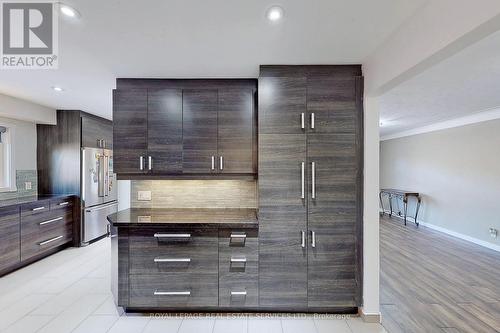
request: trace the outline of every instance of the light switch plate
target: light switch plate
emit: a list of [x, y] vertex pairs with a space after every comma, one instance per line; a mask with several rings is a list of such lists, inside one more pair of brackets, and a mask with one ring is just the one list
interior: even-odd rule
[[138, 191], [138, 201], [151, 201], [151, 191]]
[[32, 188], [32, 182], [25, 182], [25, 190], [31, 190]]

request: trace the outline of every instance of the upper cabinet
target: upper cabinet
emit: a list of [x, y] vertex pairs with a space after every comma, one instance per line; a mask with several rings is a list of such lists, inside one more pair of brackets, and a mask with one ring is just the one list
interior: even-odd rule
[[113, 149], [113, 136], [112, 132], [113, 128], [112, 122], [108, 120], [88, 115], [82, 115], [82, 147], [89, 147], [98, 148]]
[[216, 177], [223, 178], [254, 177], [257, 171], [257, 158], [256, 101], [257, 81], [252, 79], [175, 80], [119, 79], [113, 96], [114, 124], [114, 168], [120, 178], [164, 177], [169, 178], [207, 178]]

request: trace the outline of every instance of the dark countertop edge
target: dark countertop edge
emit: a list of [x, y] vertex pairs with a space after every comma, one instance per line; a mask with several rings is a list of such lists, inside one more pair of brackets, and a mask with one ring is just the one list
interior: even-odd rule
[[21, 197], [10, 199], [0, 200], [0, 208], [4, 208], [9, 207], [32, 203], [34, 202], [47, 200], [54, 199], [69, 197], [75, 196], [75, 194], [51, 194], [49, 195], [41, 195]]

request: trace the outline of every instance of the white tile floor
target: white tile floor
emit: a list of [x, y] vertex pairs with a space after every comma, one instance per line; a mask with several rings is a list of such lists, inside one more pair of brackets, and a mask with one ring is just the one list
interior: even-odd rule
[[134, 314], [125, 314], [114, 306], [114, 302], [110, 290], [110, 249], [109, 238], [84, 248], [70, 248], [8, 275], [0, 278], [0, 332], [19, 333], [44, 332], [51, 333], [103, 333], [107, 332], [118, 333], [220, 333], [224, 332], [239, 333], [243, 332], [254, 333], [379, 333], [386, 332], [381, 325], [364, 323], [361, 319], [332, 316], [326, 319], [312, 316], [266, 315], [246, 315], [242, 316], [224, 315], [203, 315], [195, 316]]

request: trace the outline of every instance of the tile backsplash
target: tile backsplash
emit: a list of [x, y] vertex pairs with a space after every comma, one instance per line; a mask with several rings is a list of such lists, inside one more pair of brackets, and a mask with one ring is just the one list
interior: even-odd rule
[[[19, 197], [23, 197], [37, 195], [37, 170], [16, 170], [16, 183], [17, 191], [5, 192], [0, 192], [0, 200], [14, 199]], [[25, 182], [31, 182], [31, 189], [25, 189]]]
[[[257, 186], [256, 181], [250, 180], [142, 180], [131, 182], [131, 207], [136, 208], [257, 208]], [[145, 201], [138, 201], [138, 195], [139, 191], [151, 191], [151, 200]]]

